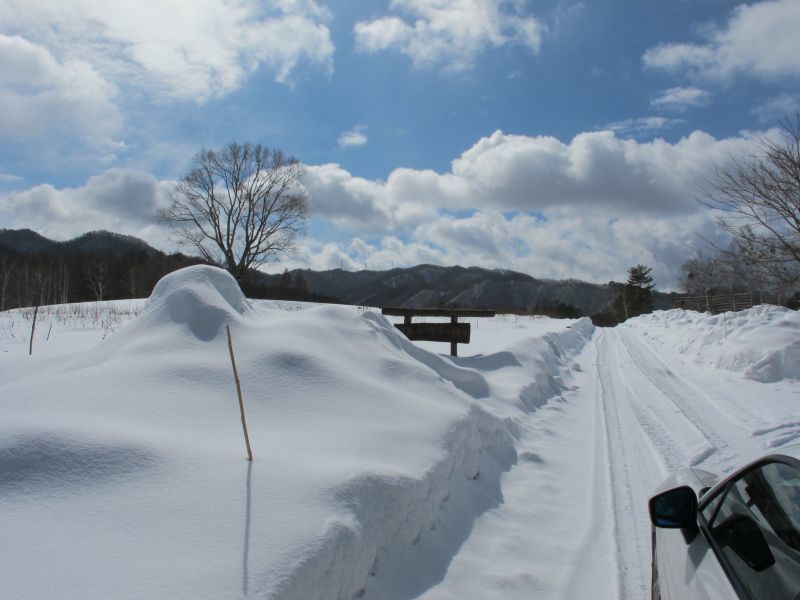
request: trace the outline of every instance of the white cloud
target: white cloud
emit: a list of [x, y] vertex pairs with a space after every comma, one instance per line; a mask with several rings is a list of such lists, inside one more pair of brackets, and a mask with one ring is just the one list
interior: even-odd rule
[[751, 112], [763, 123], [774, 123], [786, 117], [791, 117], [798, 111], [800, 111], [800, 94], [784, 93], [769, 99], [755, 107]]
[[54, 239], [65, 239], [77, 236], [89, 230], [102, 229], [139, 236], [163, 248], [167, 244], [168, 230], [158, 222], [157, 211], [168, 204], [167, 194], [172, 182], [160, 182], [151, 175], [143, 172], [117, 169], [111, 169], [99, 175], [92, 177], [83, 186], [72, 188], [56, 188], [50, 185], [39, 185], [25, 191], [9, 193], [2, 198], [0, 204], [0, 217], [4, 227], [21, 228], [26, 226]]
[[0, 183], [8, 183], [20, 181], [23, 179], [21, 176], [5, 173], [0, 172]]
[[[474, 265], [523, 271], [539, 277], [574, 277], [599, 282], [622, 278], [629, 266], [641, 262], [652, 266], [661, 287], [673, 286], [682, 263], [703, 243], [697, 234], [712, 238], [717, 234], [709, 211], [693, 200], [712, 163], [723, 164], [729, 156], [751, 151], [762, 135], [776, 135], [774, 130], [718, 140], [699, 130], [676, 142], [623, 140], [610, 131], [582, 133], [566, 143], [553, 137], [509, 135], [499, 131], [480, 140], [454, 160], [448, 173], [400, 168], [381, 181], [361, 178], [334, 164], [308, 166], [304, 182], [311, 193], [311, 217], [343, 229], [342, 241], [301, 239], [299, 254], [275, 267], [308, 266], [315, 268], [385, 268], [423, 263]], [[111, 169], [76, 188], [58, 189], [45, 185], [0, 197], [0, 227], [30, 227], [54, 238], [72, 237], [90, 229], [103, 228], [139, 236], [160, 247], [169, 249], [167, 229], [156, 221], [156, 209], [165, 205], [170, 182], [160, 182], [146, 173]]]
[[88, 63], [78, 59], [59, 61], [44, 47], [34, 44], [19, 36], [0, 35], [0, 105], [4, 108], [0, 112], [0, 137], [29, 141], [31, 138], [75, 136], [89, 143], [112, 146], [112, 136], [117, 134], [121, 125], [121, 117], [114, 103], [119, 90]]
[[368, 139], [365, 133], [367, 126], [365, 125], [357, 125], [352, 129], [341, 134], [337, 142], [340, 148], [346, 148], [365, 145], [368, 141]]
[[393, 15], [356, 23], [354, 30], [358, 49], [370, 53], [391, 49], [396, 50], [410, 57], [418, 68], [442, 67], [447, 70], [457, 72], [470, 69], [479, 53], [489, 47], [497, 47], [513, 44], [524, 46], [533, 54], [539, 51], [545, 27], [540, 21], [525, 12], [523, 3], [513, 0], [392, 0], [391, 7], [402, 16]]
[[511, 268], [542, 277], [576, 277], [599, 282], [622, 278], [630, 265], [640, 262], [652, 265], [663, 286], [674, 286], [681, 264], [703, 243], [697, 233], [711, 239], [718, 235], [709, 212], [694, 200], [713, 165], [722, 164], [732, 155], [750, 151], [762, 134], [747, 134], [720, 140], [698, 130], [673, 144], [658, 139], [647, 142], [619, 138], [611, 131], [582, 133], [567, 143], [551, 137], [507, 135], [499, 131], [480, 140], [455, 160], [447, 173], [402, 168], [394, 170], [385, 181], [357, 178], [338, 165], [309, 166], [306, 184], [312, 195], [312, 214], [369, 243], [321, 245], [307, 244], [296, 263], [321, 268], [362, 268], [365, 262], [372, 268], [417, 264], [421, 262]]
[[120, 0], [110, 3], [100, 0], [5, 0], [0, 8], [0, 22], [5, 30], [12, 30], [41, 46], [62, 61], [81, 61], [117, 84], [133, 85], [162, 97], [203, 101], [238, 89], [251, 72], [263, 65], [272, 71], [277, 81], [288, 81], [301, 61], [317, 66], [328, 72], [332, 69], [334, 49], [326, 23], [331, 15], [314, 1], [275, 0], [264, 6], [243, 0]]
[[708, 105], [712, 98], [712, 94], [705, 90], [694, 87], [674, 87], [662, 91], [650, 103], [651, 107], [661, 109], [680, 111], [693, 107], [700, 107]]
[[649, 136], [658, 131], [668, 129], [682, 122], [680, 119], [670, 119], [658, 116], [652, 116], [648, 117], [632, 118], [607, 124], [602, 129], [609, 130], [624, 136], [637, 137]]
[[482, 138], [455, 160], [448, 173], [402, 168], [394, 169], [385, 181], [361, 179], [335, 164], [308, 167], [305, 183], [311, 193], [312, 213], [330, 220], [344, 230], [369, 233], [409, 231], [430, 219], [439, 210], [543, 211], [561, 207], [570, 207], [609, 214], [622, 211], [638, 215], [686, 214], [697, 208], [693, 199], [702, 180], [714, 163], [723, 163], [731, 155], [751, 147], [758, 135], [750, 134], [719, 140], [698, 130], [672, 144], [660, 139], [645, 142], [617, 137], [613, 131], [583, 132], [567, 143], [552, 137], [511, 135], [497, 131], [490, 136]]
[[302, 241], [299, 253], [274, 269], [303, 267], [321, 270], [339, 268], [351, 270], [405, 267], [421, 264], [455, 265], [510, 269], [542, 278], [563, 279], [571, 277], [598, 283], [624, 280], [627, 269], [634, 264], [643, 263], [653, 267], [659, 289], [673, 289], [680, 275], [680, 266], [704, 244], [698, 232], [713, 240], [716, 234], [713, 219], [701, 209], [688, 216], [667, 218], [651, 216], [625, 215], [610, 219], [570, 209], [549, 211], [547, 218], [524, 214], [509, 215], [494, 211], [480, 211], [461, 217], [443, 214], [414, 229], [407, 238], [385, 235], [368, 242], [358, 236], [344, 242], [319, 243], [308, 239]]
[[744, 4], [735, 8], [725, 26], [707, 33], [704, 44], [676, 43], [664, 44], [648, 49], [643, 56], [644, 65], [649, 68], [676, 71], [684, 71], [703, 80], [726, 80], [740, 74], [771, 81], [800, 76], [800, 34], [800, 3], [796, 0], [771, 0], [748, 5]]

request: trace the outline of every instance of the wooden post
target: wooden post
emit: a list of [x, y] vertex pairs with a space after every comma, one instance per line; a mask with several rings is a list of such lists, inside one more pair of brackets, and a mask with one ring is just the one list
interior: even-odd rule
[[248, 456], [248, 460], [252, 461], [253, 457], [247, 428], [240, 382], [236, 366], [230, 329], [229, 325], [226, 325], [228, 344], [232, 365], [239, 402], [242, 423]]
[[31, 331], [29, 347], [29, 355], [32, 355], [32, 348], [34, 336], [35, 328], [39, 306], [37, 304], [34, 312]]
[[[450, 355], [453, 356], [457, 356], [457, 342], [453, 341], [451, 341], [450, 348]], [[451, 324], [457, 324], [458, 322], [458, 317], [454, 315], [455, 316], [451, 316]]]

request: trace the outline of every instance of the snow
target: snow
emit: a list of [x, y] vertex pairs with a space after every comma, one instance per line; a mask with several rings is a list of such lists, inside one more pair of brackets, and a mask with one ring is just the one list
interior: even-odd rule
[[668, 311], [660, 311], [631, 320], [629, 325], [644, 335], [652, 337], [673, 346], [699, 364], [708, 364], [717, 368], [744, 373], [744, 377], [763, 382], [774, 382], [789, 378], [800, 379], [800, 313], [786, 308], [768, 305], [760, 305], [746, 310], [715, 315], [675, 309]]
[[[165, 276], [148, 300], [47, 307], [39, 312], [32, 356], [27, 355], [31, 311], [0, 312], [0, 520], [3, 524], [0, 598], [203, 598], [334, 599], [644, 597], [649, 573], [648, 495], [669, 470], [691, 464], [725, 472], [750, 457], [798, 440], [798, 313], [768, 305], [719, 317], [673, 310], [640, 317], [614, 329], [595, 329], [590, 321], [506, 316], [472, 320], [472, 342], [450, 358], [446, 344], [410, 343], [376, 310], [344, 306], [246, 300], [228, 273], [199, 265]], [[255, 461], [247, 462], [224, 325], [231, 329]]]

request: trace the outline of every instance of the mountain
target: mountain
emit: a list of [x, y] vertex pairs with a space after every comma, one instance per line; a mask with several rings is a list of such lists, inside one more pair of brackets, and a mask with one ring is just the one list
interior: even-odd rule
[[[419, 265], [411, 268], [398, 268], [386, 271], [360, 271], [354, 272], [337, 269], [327, 271], [297, 270], [287, 272], [282, 275], [260, 275], [260, 279], [269, 287], [291, 286], [304, 287], [312, 293], [339, 298], [343, 303], [370, 306], [489, 308], [505, 312], [570, 312], [588, 315], [599, 312], [613, 301], [619, 292], [619, 284], [595, 284], [572, 279], [560, 281], [540, 279], [514, 271], [474, 267]], [[672, 295], [654, 292], [654, 304], [657, 309], [672, 307]]]
[[142, 240], [132, 236], [114, 233], [102, 230], [89, 232], [73, 239], [66, 241], [53, 241], [29, 229], [12, 230], [8, 229], [0, 229], [0, 247], [17, 254], [25, 256], [38, 255], [43, 255], [55, 258], [69, 258], [81, 253], [85, 254], [96, 253], [111, 254], [117, 256], [132, 253], [143, 253], [150, 257], [154, 257], [161, 253]]
[[13, 229], [0, 229], [0, 247], [22, 255], [29, 255], [43, 253], [47, 253], [52, 250], [57, 243], [52, 241], [29, 229], [11, 230]]
[[[594, 315], [607, 307], [620, 292], [620, 284], [595, 284], [572, 279], [560, 281], [535, 278], [529, 275], [509, 270], [454, 266], [448, 267], [424, 264], [408, 268], [399, 268], [383, 271], [347, 271], [340, 269], [321, 271], [300, 269], [274, 275], [252, 271], [241, 286], [249, 297], [335, 302], [355, 305], [380, 306], [486, 308], [504, 312], [540, 313], [558, 316]], [[43, 303], [49, 297], [55, 302], [66, 296], [70, 301], [95, 299], [100, 295], [107, 298], [147, 295], [159, 277], [177, 268], [198, 262], [198, 259], [176, 255], [168, 256], [135, 237], [103, 231], [94, 231], [65, 242], [52, 241], [28, 229], [15, 230], [3, 229], [0, 233], [0, 255], [6, 254], [17, 260], [27, 260], [40, 272], [48, 269], [50, 279], [65, 278], [54, 273], [51, 263], [59, 261], [69, 263], [72, 285], [58, 296], [57, 291], [65, 286], [49, 285], [47, 295], [39, 294]], [[6, 298], [0, 298], [0, 306], [27, 305], [38, 296], [31, 291], [29, 282], [20, 280]], [[672, 295], [654, 292], [655, 309], [672, 308]], [[96, 281], [103, 277], [103, 292], [99, 294], [96, 285], [88, 285], [87, 281]], [[22, 270], [17, 269], [14, 275], [21, 277]]]
[[140, 297], [148, 297], [157, 281], [170, 272], [201, 261], [195, 257], [188, 257], [181, 254], [167, 255], [135, 237], [103, 231], [93, 231], [67, 241], [52, 241], [29, 229], [13, 230], [3, 228], [0, 232], [0, 311], [27, 306]]

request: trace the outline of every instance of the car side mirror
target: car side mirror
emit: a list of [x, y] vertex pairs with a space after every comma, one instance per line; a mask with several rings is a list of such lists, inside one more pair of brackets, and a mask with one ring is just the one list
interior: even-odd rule
[[691, 542], [694, 538], [698, 531], [697, 520], [697, 512], [698, 502], [697, 497], [693, 489], [687, 486], [682, 486], [665, 491], [652, 497], [649, 502], [649, 511], [652, 524], [656, 527], [662, 528], [681, 529], [687, 543]]

